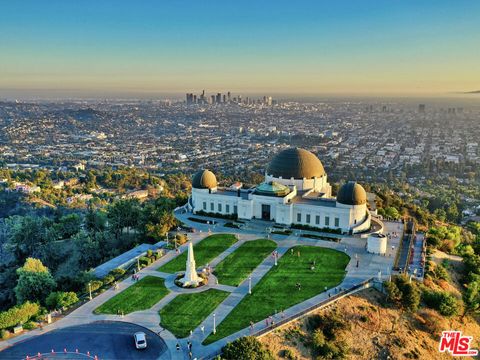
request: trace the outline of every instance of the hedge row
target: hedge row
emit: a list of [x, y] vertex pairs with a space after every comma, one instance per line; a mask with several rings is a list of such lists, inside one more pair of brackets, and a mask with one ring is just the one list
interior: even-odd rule
[[314, 231], [329, 233], [338, 234], [342, 234], [342, 230], [340, 229], [330, 228], [328, 227], [320, 228], [312, 226], [300, 224], [293, 224], [292, 223], [291, 228], [307, 230]]
[[28, 301], [23, 304], [13, 307], [6, 311], [0, 313], [0, 329], [4, 329], [14, 327], [20, 323], [24, 323], [28, 321], [32, 317], [38, 314], [40, 307], [38, 304], [29, 302]]

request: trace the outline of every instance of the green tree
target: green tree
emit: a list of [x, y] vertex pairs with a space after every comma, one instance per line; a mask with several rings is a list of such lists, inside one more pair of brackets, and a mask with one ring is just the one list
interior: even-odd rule
[[23, 261], [27, 257], [33, 254], [39, 245], [47, 242], [51, 240], [56, 240], [55, 238], [51, 238], [52, 234], [48, 231], [52, 224], [51, 221], [46, 218], [28, 216], [22, 217], [17, 216], [9, 219], [10, 237], [9, 241], [13, 244], [16, 257], [19, 261]]
[[396, 208], [394, 207], [387, 207], [385, 210], [385, 216], [388, 218], [394, 219], [398, 219], [400, 218], [400, 214]]
[[413, 312], [417, 310], [419, 306], [421, 298], [421, 294], [419, 290], [415, 285], [408, 283], [403, 286], [402, 293], [402, 304], [405, 309], [410, 311]]
[[15, 290], [17, 301], [20, 304], [26, 301], [38, 301], [43, 303], [50, 292], [56, 287], [56, 283], [49, 271], [42, 263], [40, 260], [32, 258], [27, 258], [25, 265], [17, 270], [18, 280]]
[[229, 360], [247, 359], [252, 360], [273, 360], [274, 358], [270, 351], [263, 346], [255, 337], [251, 336], [242, 337], [232, 342], [227, 344], [222, 350], [222, 359]]
[[464, 312], [462, 318], [468, 314], [478, 313], [480, 309], [480, 286], [477, 281], [473, 281], [468, 284], [466, 289], [462, 296], [464, 304]]
[[441, 315], [448, 316], [453, 316], [458, 314], [459, 307], [457, 299], [452, 295], [448, 293], [444, 293], [441, 300], [439, 307], [439, 311]]
[[397, 306], [399, 305], [402, 299], [402, 294], [395, 282], [391, 281], [386, 281], [384, 284], [387, 295], [387, 299], [390, 303], [391, 302]]
[[116, 237], [120, 236], [125, 228], [129, 229], [134, 228], [138, 226], [141, 214], [141, 210], [137, 199], [128, 199], [126, 200], [120, 200], [114, 203], [108, 208], [107, 215], [110, 225]]
[[90, 206], [85, 217], [85, 227], [87, 231], [91, 232], [95, 232], [104, 231], [106, 228], [106, 223], [107, 221], [105, 213], [100, 211], [97, 211]]
[[61, 217], [58, 225], [59, 227], [59, 231], [63, 239], [67, 239], [79, 232], [81, 227], [82, 221], [81, 217], [77, 214], [71, 214]]
[[56, 309], [60, 309], [74, 304], [79, 301], [79, 300], [75, 292], [64, 292], [60, 291], [58, 292], [54, 292], [50, 293], [46, 299], [46, 304], [48, 308], [52, 310]]

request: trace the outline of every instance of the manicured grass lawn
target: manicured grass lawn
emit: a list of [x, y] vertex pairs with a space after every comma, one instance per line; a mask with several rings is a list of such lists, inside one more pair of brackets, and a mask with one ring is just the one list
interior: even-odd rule
[[[218, 326], [216, 334], [210, 334], [203, 344], [209, 344], [249, 326], [250, 321], [257, 322], [273, 314], [277, 311], [281, 311], [323, 292], [325, 287], [330, 288], [334, 287], [342, 281], [345, 275], [345, 270], [350, 258], [345, 253], [330, 249], [310, 246], [297, 246], [293, 248], [294, 253], [292, 256], [290, 250], [278, 260], [278, 266], [271, 269], [252, 290], [252, 295], [247, 295]], [[311, 270], [311, 264], [315, 259], [316, 265], [315, 270]], [[301, 290], [296, 289], [296, 283], [301, 283]], [[300, 250], [300, 258], [296, 255]]]
[[183, 338], [188, 336], [195, 328], [199, 326], [202, 322], [230, 293], [214, 289], [210, 289], [204, 292], [178, 295], [159, 312], [161, 319], [161, 326], [169, 330], [178, 338]]
[[276, 249], [276, 243], [270, 240], [260, 239], [259, 240], [249, 241], [244, 243], [236, 250], [217, 265], [214, 272], [220, 284], [235, 286], [238, 286], [242, 281], [246, 279], [251, 272], [268, 256]]
[[[234, 235], [228, 234], [216, 234], [207, 237], [198, 243], [193, 248], [197, 268], [198, 267], [204, 266], [220, 254], [226, 250], [237, 241]], [[163, 272], [172, 273], [185, 270], [187, 255], [187, 251], [184, 252], [156, 270]]]
[[117, 310], [126, 314], [136, 311], [149, 309], [170, 292], [164, 285], [164, 279], [153, 276], [146, 276], [133, 285], [121, 292], [94, 310], [94, 314], [117, 314]]

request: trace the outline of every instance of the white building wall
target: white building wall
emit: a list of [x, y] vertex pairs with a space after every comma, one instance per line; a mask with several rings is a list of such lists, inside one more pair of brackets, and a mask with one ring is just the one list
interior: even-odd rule
[[320, 177], [312, 179], [293, 179], [295, 178], [287, 179], [274, 177], [271, 175], [265, 174], [265, 182], [269, 182], [274, 181], [287, 186], [295, 186], [299, 191], [313, 189], [317, 192], [324, 192], [326, 197], [331, 197], [331, 187], [327, 180], [327, 175]]
[[[193, 188], [192, 191], [192, 202], [194, 209], [194, 213], [201, 211], [224, 214], [234, 214], [235, 206], [238, 206], [238, 202], [242, 198], [228, 195], [223, 195], [213, 192], [209, 194], [208, 189], [197, 189]], [[204, 203], [206, 204], [206, 208], [204, 208]]]
[[[307, 225], [319, 228], [323, 228], [326, 227], [334, 229], [340, 229], [344, 232], [349, 232], [349, 227], [350, 209], [346, 208], [326, 207], [322, 206], [299, 204], [294, 204], [292, 222], [298, 224]], [[319, 215], [319, 223], [318, 225], [315, 218]], [[298, 214], [301, 214], [301, 221], [298, 221]], [[335, 223], [335, 219], [338, 219], [338, 227]], [[308, 223], [308, 214], [310, 218]], [[328, 219], [328, 225], [327, 222], [327, 217]]]
[[253, 215], [253, 200], [245, 200], [240, 198], [238, 202], [238, 217], [241, 219], [252, 219]]
[[[355, 233], [366, 231], [370, 228], [370, 223], [371, 217], [367, 210], [366, 205], [361, 205], [353, 206], [336, 203], [336, 207], [331, 207], [316, 205], [290, 203], [289, 198], [296, 195], [296, 190], [292, 189], [295, 194], [290, 194], [283, 198], [256, 195], [250, 194], [249, 199], [228, 195], [223, 195], [214, 191], [209, 193], [208, 189], [194, 189], [192, 191], [192, 201], [194, 214], [201, 210], [208, 212], [227, 214], [234, 214], [235, 206], [237, 207], [237, 214], [240, 219], [262, 218], [262, 204], [266, 204], [270, 205], [270, 220], [274, 221], [281, 224], [289, 225], [296, 223], [320, 228], [327, 227], [334, 229], [341, 229], [343, 233], [351, 230]], [[318, 225], [315, 218], [319, 216], [320, 223]], [[301, 221], [297, 220], [298, 214], [301, 214]], [[338, 226], [337, 226], [334, 219], [338, 219]], [[307, 214], [310, 218], [307, 223]], [[329, 220], [327, 225], [326, 220], [327, 216]], [[203, 207], [205, 202], [206, 208]]]

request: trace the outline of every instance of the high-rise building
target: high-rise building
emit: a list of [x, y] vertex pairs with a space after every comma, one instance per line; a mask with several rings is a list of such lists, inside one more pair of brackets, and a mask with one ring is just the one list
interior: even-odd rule
[[419, 104], [418, 109], [419, 112], [421, 113], [425, 113], [426, 105], [424, 104]]
[[222, 102], [222, 100], [221, 102], [222, 97], [221, 93], [217, 93], [216, 98], [216, 103], [219, 104]]
[[231, 94], [229, 90], [227, 94], [228, 101], [230, 104], [231, 100]]

